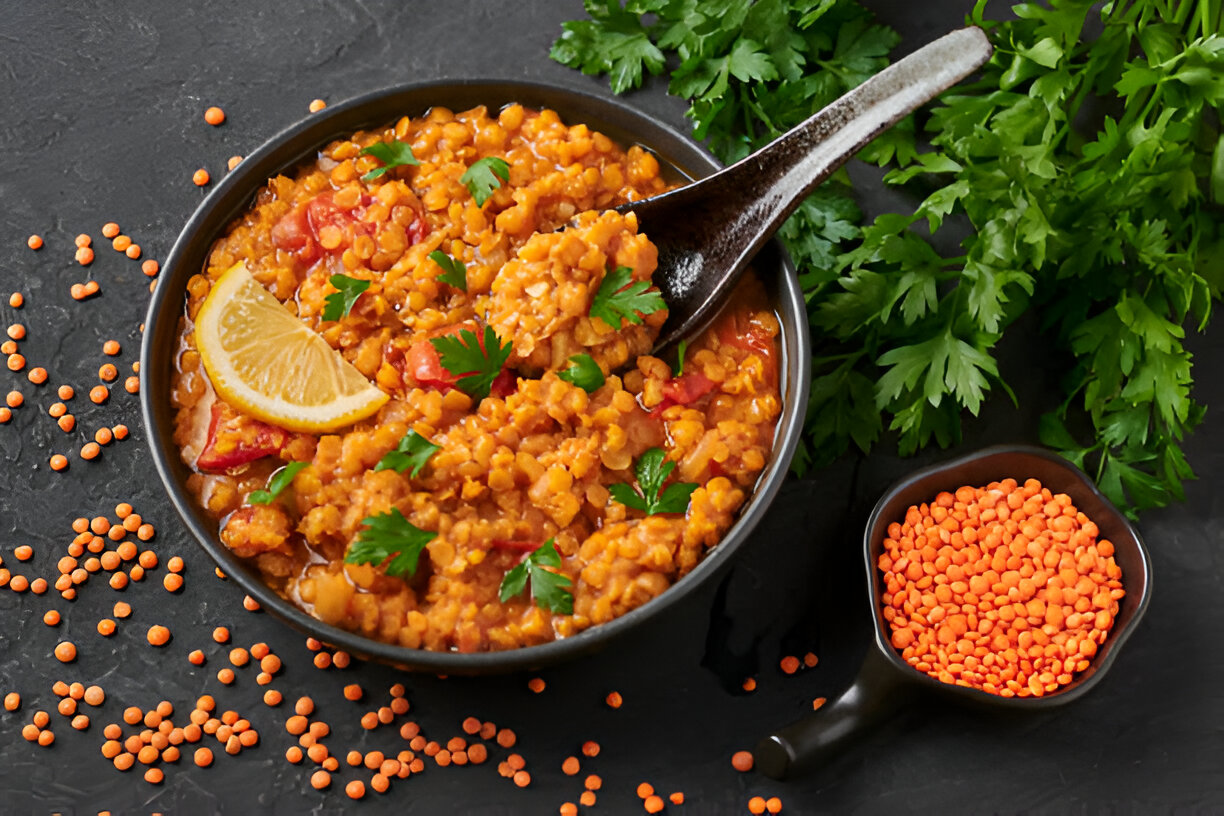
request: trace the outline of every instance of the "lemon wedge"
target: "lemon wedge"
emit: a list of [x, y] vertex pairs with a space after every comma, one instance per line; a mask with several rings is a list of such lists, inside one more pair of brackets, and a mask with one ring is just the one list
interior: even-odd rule
[[298, 319], [254, 279], [241, 261], [223, 274], [213, 285], [196, 316], [195, 339], [202, 363], [219, 397], [244, 413], [288, 430], [315, 433], [336, 430], [374, 414], [389, 398], [316, 333]]

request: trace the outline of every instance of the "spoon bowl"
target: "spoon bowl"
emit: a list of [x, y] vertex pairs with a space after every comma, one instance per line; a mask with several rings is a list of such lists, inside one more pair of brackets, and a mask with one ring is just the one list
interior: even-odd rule
[[766, 146], [733, 165], [691, 185], [618, 207], [618, 211], [636, 213], [640, 229], [659, 249], [659, 265], [653, 277], [670, 311], [656, 342], [655, 352], [664, 352], [679, 341], [694, 336], [712, 320], [751, 259], [807, 195], [882, 132], [977, 69], [989, 59], [993, 49], [981, 28], [969, 27], [946, 34], [880, 72]]

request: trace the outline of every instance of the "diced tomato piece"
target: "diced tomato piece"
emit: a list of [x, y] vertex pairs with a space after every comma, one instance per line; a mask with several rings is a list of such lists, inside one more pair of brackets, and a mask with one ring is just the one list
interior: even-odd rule
[[675, 404], [689, 405], [695, 402], [715, 388], [715, 383], [699, 371], [675, 377], [663, 384], [663, 393], [665, 401], [669, 399]]
[[419, 340], [409, 348], [406, 363], [407, 369], [406, 373], [411, 375], [418, 385], [425, 388], [432, 388], [445, 392], [455, 387], [456, 378], [442, 367], [439, 354], [428, 340]]
[[278, 249], [296, 253], [307, 266], [311, 264], [320, 256], [316, 239], [311, 230], [304, 207], [297, 207], [287, 213], [273, 225], [271, 232], [273, 243]]
[[716, 388], [716, 384], [702, 373], [695, 372], [672, 378], [663, 384], [663, 399], [650, 415], [656, 417], [668, 408], [674, 405], [692, 405]]
[[[424, 388], [431, 388], [445, 392], [455, 387], [458, 380], [466, 374], [452, 374], [441, 365], [439, 353], [428, 340], [420, 340], [409, 347], [406, 362], [406, 374], [410, 375], [417, 385]], [[503, 368], [490, 385], [490, 395], [503, 398], [517, 390], [517, 377], [509, 368]], [[450, 327], [437, 335], [457, 334], [460, 329], [471, 327], [458, 325]], [[478, 342], [483, 343], [483, 334], [477, 331]]]
[[420, 242], [429, 234], [429, 226], [424, 216], [424, 212], [418, 212], [416, 218], [410, 223], [406, 229], [407, 238], [410, 244], [415, 244]]
[[283, 429], [239, 413], [218, 398], [212, 405], [210, 422], [205, 444], [195, 464], [199, 470], [216, 472], [227, 471], [279, 452], [289, 439], [289, 433]]
[[496, 397], [503, 398], [513, 393], [517, 390], [517, 378], [513, 372], [507, 368], [503, 368], [496, 378], [492, 382], [490, 388], [490, 395]]
[[762, 327], [752, 322], [749, 313], [743, 309], [736, 309], [719, 319], [715, 328], [720, 343], [732, 346], [761, 357], [765, 366], [765, 377], [768, 382], [776, 382], [777, 366], [776, 344], [773, 337]]

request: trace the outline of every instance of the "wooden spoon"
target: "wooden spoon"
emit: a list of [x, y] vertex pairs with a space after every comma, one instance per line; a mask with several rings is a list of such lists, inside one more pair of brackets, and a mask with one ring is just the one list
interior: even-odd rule
[[618, 207], [619, 212], [636, 212], [640, 231], [659, 247], [659, 265], [653, 277], [671, 312], [656, 342], [655, 350], [661, 352], [700, 331], [714, 316], [751, 259], [806, 196], [875, 137], [907, 115], [966, 77], [988, 60], [993, 50], [984, 32], [975, 26], [947, 33], [879, 73], [766, 146], [733, 165], [688, 186]]

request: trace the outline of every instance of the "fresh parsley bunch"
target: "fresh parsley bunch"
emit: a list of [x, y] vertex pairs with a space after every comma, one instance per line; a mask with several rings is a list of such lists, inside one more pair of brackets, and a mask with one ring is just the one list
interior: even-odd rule
[[[865, 227], [843, 184], [827, 184], [800, 207], [780, 233], [798, 266], [818, 338], [804, 449], [795, 460], [799, 471], [839, 456], [852, 443], [865, 451], [888, 429], [896, 434], [901, 453], [958, 440], [963, 409], [975, 415], [992, 387], [1008, 390], [999, 377], [993, 349], [1010, 325], [1030, 308], [1069, 361], [1065, 404], [1042, 421], [1042, 439], [1093, 472], [1106, 495], [1133, 513], [1182, 497], [1182, 480], [1192, 476], [1180, 443], [1202, 418], [1203, 408], [1191, 400], [1191, 359], [1183, 344], [1186, 326], [1204, 328], [1224, 281], [1224, 140], [1219, 129], [1224, 102], [1224, 4], [1219, 0], [1063, 0], [1014, 6], [1011, 22], [988, 21], [980, 0], [970, 19], [987, 30], [997, 51], [976, 82], [951, 89], [925, 118], [931, 150], [919, 153], [910, 133], [895, 127], [862, 156], [893, 167], [886, 179], [920, 193], [915, 211], [883, 214]], [[590, 19], [567, 24], [552, 56], [589, 73], [608, 72], [619, 92], [672, 64], [670, 91], [689, 99], [696, 130], [724, 161], [733, 161], [783, 132], [883, 65], [896, 37], [850, 0], [734, 0], [717, 11], [697, 0], [587, 1]], [[973, 230], [956, 257], [943, 257], [923, 234], [938, 234], [950, 215], [967, 220]]]

